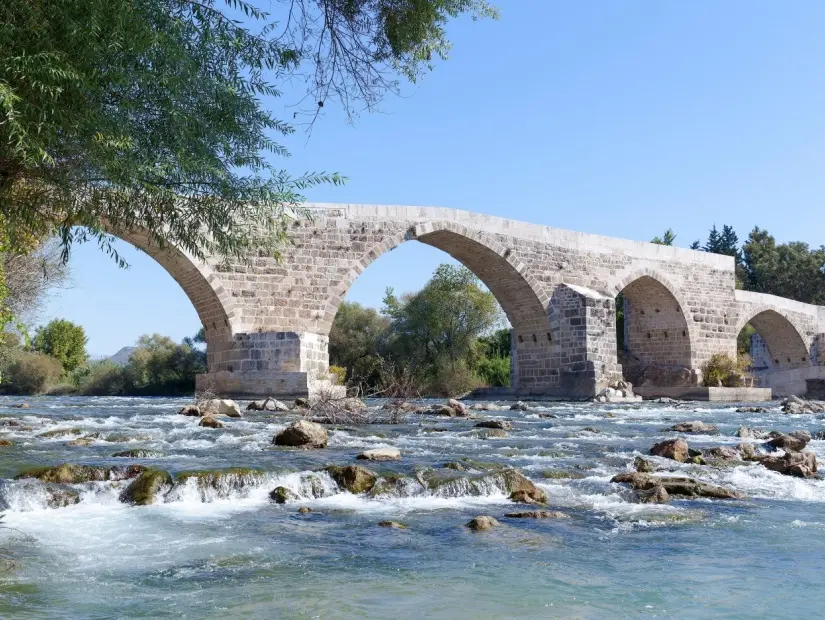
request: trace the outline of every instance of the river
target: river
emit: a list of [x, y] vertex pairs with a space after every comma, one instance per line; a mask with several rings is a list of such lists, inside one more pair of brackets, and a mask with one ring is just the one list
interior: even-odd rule
[[[718, 426], [718, 434], [684, 436], [693, 449], [740, 443], [735, 431], [742, 425], [784, 431], [825, 429], [821, 415], [784, 415], [773, 402], [766, 413], [736, 413], [737, 404], [644, 404], [532, 403], [527, 411], [476, 411], [477, 419], [412, 415], [401, 425], [329, 426], [329, 446], [316, 451], [273, 447], [272, 438], [298, 416], [248, 411], [243, 419], [225, 419], [226, 429], [201, 428], [196, 419], [176, 414], [186, 399], [51, 397], [27, 398], [29, 410], [10, 408], [22, 398], [1, 397], [0, 436], [13, 444], [0, 449], [0, 505], [6, 510], [0, 544], [16, 565], [0, 574], [0, 618], [10, 618], [670, 618], [820, 617], [825, 597], [825, 480], [787, 477], [752, 462], [714, 468], [649, 457], [661, 471], [690, 476], [744, 493], [744, 500], [673, 499], [667, 504], [640, 504], [627, 486], [609, 482], [614, 474], [632, 469], [635, 456], [646, 455], [653, 443], [676, 435], [662, 429], [685, 420], [700, 420]], [[413, 483], [382, 494], [354, 495], [341, 489], [320, 467], [360, 463], [386, 479], [440, 468], [446, 462], [462, 462], [472, 477], [498, 466], [514, 467], [548, 493], [548, 509], [565, 512], [570, 518], [516, 519], [503, 516], [518, 507], [496, 483], [431, 490]], [[62, 464], [150, 466], [170, 472], [248, 467], [263, 473], [226, 475], [213, 485], [199, 486], [196, 479], [179, 484], [150, 506], [129, 506], [118, 499], [128, 481], [70, 484], [80, 502], [58, 508], [43, 481], [13, 478], [26, 468]], [[354, 460], [362, 450], [388, 446], [400, 448], [402, 460], [377, 463]], [[481, 419], [507, 419], [513, 423], [506, 437], [486, 437], [475, 425]], [[475, 533], [463, 525], [477, 515], [494, 515], [502, 525]], [[278, 505], [268, 495], [277, 486], [287, 487], [297, 497]], [[141, 448], [147, 458], [112, 457], [117, 452]], [[813, 440], [807, 448], [825, 459], [825, 441]], [[378, 527], [383, 520], [401, 521], [408, 529]]]

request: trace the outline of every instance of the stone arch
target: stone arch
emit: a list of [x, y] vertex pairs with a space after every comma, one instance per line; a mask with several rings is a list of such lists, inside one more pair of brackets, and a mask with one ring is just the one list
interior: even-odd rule
[[189, 253], [170, 245], [160, 247], [152, 241], [147, 233], [134, 231], [124, 232], [108, 230], [109, 233], [129, 243], [145, 253], [162, 266], [181, 287], [194, 307], [205, 330], [207, 345], [207, 364], [210, 370], [216, 369], [221, 352], [232, 348], [232, 337], [238, 331], [237, 316], [231, 295], [225, 289], [217, 275], [208, 264], [194, 259]]
[[810, 354], [803, 335], [805, 332], [801, 329], [794, 319], [786, 315], [779, 309], [770, 305], [760, 305], [749, 309], [740, 316], [734, 333], [736, 337], [749, 322], [764, 341], [770, 354], [773, 366], [778, 369], [801, 367], [810, 365]]
[[695, 341], [692, 327], [685, 314], [685, 305], [677, 288], [663, 275], [654, 270], [645, 268], [632, 273], [618, 281], [612, 288], [611, 292], [615, 296], [622, 292], [625, 300], [625, 351], [645, 364], [664, 366], [692, 367]]
[[414, 225], [406, 231], [390, 236], [366, 252], [356, 261], [344, 280], [337, 285], [327, 303], [320, 327], [323, 333], [328, 333], [338, 308], [355, 280], [377, 258], [406, 241], [416, 240], [444, 251], [470, 269], [488, 288], [495, 296], [508, 318], [517, 336], [534, 342], [551, 340], [547, 310], [549, 296], [527, 266], [514, 256], [510, 249], [488, 234], [450, 222], [432, 222]]

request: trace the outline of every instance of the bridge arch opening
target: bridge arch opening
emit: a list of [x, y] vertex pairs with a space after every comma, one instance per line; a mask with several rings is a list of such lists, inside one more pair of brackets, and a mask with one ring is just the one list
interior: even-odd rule
[[662, 281], [649, 275], [642, 275], [624, 285], [616, 297], [617, 318], [616, 322], [617, 338], [617, 355], [625, 379], [636, 385], [649, 384], [663, 386], [690, 385], [693, 379], [691, 370], [692, 356], [691, 334], [684, 310], [674, 294]]
[[810, 365], [808, 348], [798, 330], [789, 319], [773, 309], [764, 309], [757, 312], [746, 321], [740, 330], [737, 339], [737, 350], [750, 356], [751, 369], [756, 373], [802, 367]]
[[[366, 252], [347, 278], [340, 283], [328, 305], [318, 330], [329, 335], [334, 320], [348, 291], [358, 276], [376, 260], [407, 241], [416, 241], [440, 250], [471, 271], [495, 297], [510, 326], [509, 342], [500, 337], [491, 345], [497, 352], [510, 354], [510, 388], [528, 388], [545, 383], [552, 372], [552, 354], [555, 343], [547, 313], [547, 300], [537, 280], [531, 277], [529, 270], [512, 257], [509, 249], [488, 236], [448, 224], [435, 223], [419, 226]], [[334, 349], [335, 343], [331, 341], [329, 346]]]

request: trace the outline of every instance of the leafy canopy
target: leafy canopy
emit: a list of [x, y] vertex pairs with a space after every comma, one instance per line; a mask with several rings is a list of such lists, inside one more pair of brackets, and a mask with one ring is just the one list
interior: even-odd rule
[[51, 356], [59, 362], [65, 372], [71, 372], [77, 368], [86, 364], [87, 360], [86, 345], [88, 339], [82, 326], [63, 319], [56, 319], [43, 326], [38, 328], [32, 343], [32, 348], [36, 351]]
[[279, 139], [295, 131], [292, 122], [277, 118], [265, 108], [266, 99], [279, 96], [279, 84], [303, 81], [315, 114], [329, 101], [341, 101], [348, 112], [375, 106], [386, 91], [396, 88], [395, 74], [414, 80], [449, 49], [444, 25], [457, 15], [494, 16], [494, 10], [483, 0], [271, 0], [260, 5], [273, 8], [273, 16], [244, 0], [52, 0], [0, 2], [0, 211], [9, 245], [17, 247], [57, 230], [67, 258], [71, 243], [92, 238], [119, 260], [108, 232], [144, 230], [159, 247], [168, 242], [196, 256], [246, 257], [252, 249], [276, 253], [306, 188], [319, 183], [342, 183], [338, 174], [310, 173], [294, 177], [272, 165], [271, 156], [289, 155]]

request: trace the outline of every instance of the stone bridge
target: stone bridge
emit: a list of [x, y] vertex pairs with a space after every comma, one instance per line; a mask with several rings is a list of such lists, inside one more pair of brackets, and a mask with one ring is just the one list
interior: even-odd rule
[[[646, 383], [694, 385], [701, 381], [701, 366], [714, 352], [735, 355], [737, 334], [749, 322], [763, 338], [774, 364], [763, 383], [799, 393], [806, 378], [825, 376], [825, 356], [817, 353], [825, 338], [825, 309], [773, 296], [735, 290], [732, 257], [558, 229], [464, 211], [441, 208], [320, 204], [309, 205], [313, 218], [292, 223], [291, 242], [280, 262], [263, 254], [226, 266], [217, 260], [195, 261], [182, 250], [152, 247], [141, 234], [124, 234], [120, 237], [147, 252], [169, 272], [190, 298], [206, 330], [208, 373], [198, 377], [198, 388], [236, 397], [268, 395], [300, 396], [328, 384], [328, 334], [339, 306], [355, 279], [377, 258], [408, 240], [438, 247], [472, 270], [496, 297], [512, 325], [511, 385], [518, 394], [581, 398], [592, 396], [623, 375], [620, 359], [640, 370]], [[618, 293], [625, 306], [624, 352], [617, 352], [615, 305]]]

